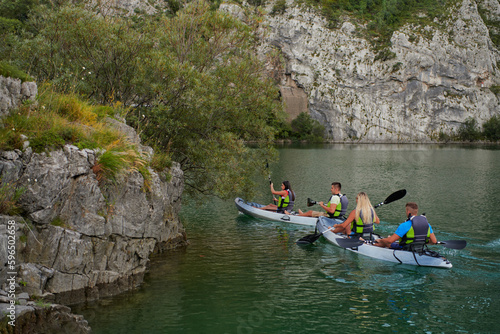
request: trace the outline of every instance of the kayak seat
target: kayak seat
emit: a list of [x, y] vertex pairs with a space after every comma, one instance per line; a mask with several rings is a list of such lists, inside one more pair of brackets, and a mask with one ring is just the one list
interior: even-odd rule
[[404, 246], [403, 249], [404, 250], [411, 251], [416, 253], [420, 255], [424, 254], [424, 253], [428, 252], [428, 249], [425, 241], [416, 241]]
[[370, 242], [375, 240], [375, 236], [374, 236], [373, 232], [366, 232], [362, 233], [356, 233], [351, 235], [350, 237], [353, 238], [358, 239], [356, 238], [361, 238], [365, 240]]

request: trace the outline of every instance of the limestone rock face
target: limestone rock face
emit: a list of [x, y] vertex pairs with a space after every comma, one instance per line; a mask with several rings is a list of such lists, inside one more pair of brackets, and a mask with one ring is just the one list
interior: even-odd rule
[[[57, 303], [70, 304], [113, 294], [132, 288], [141, 283], [151, 254], [187, 244], [184, 228], [178, 218], [183, 188], [183, 173], [177, 164], [168, 171], [171, 176], [169, 180], [151, 169], [147, 188], [143, 175], [137, 171], [126, 172], [114, 183], [100, 184], [92, 170], [99, 152], [91, 150], [82, 150], [67, 144], [62, 150], [38, 154], [29, 150], [0, 153], [0, 175], [4, 184], [8, 182], [25, 188], [20, 200], [27, 221], [21, 217], [0, 216], [0, 230], [6, 231], [9, 223], [14, 221], [16, 225], [17, 278], [26, 284], [20, 288], [33, 295], [51, 294]], [[3, 232], [0, 236], [1, 258], [0, 277], [5, 278], [7, 274], [7, 234]]]
[[[25, 306], [16, 306], [16, 313], [15, 327], [9, 326], [5, 323], [0, 324], [0, 330], [4, 333], [49, 333], [72, 334], [86, 334], [91, 333], [91, 329], [88, 325], [88, 322], [80, 315], [71, 314], [71, 309], [67, 306], [55, 304], [49, 305], [43, 307], [37, 306], [31, 301]], [[0, 311], [3, 314], [8, 314], [8, 309], [5, 303], [0, 303]]]
[[[451, 10], [452, 15], [447, 22], [439, 22], [438, 28], [429, 26], [424, 27], [406, 26], [393, 34], [390, 51], [396, 56], [387, 61], [377, 60], [367, 40], [357, 35], [359, 28], [347, 20], [337, 29], [328, 29], [326, 21], [310, 7], [300, 7], [288, 0], [286, 12], [281, 15], [268, 15], [265, 23], [269, 29], [261, 53], [267, 53], [271, 47], [278, 48], [287, 60], [286, 75], [295, 81], [295, 85], [290, 86], [283, 79], [283, 87], [303, 87], [307, 97], [308, 108], [299, 107], [326, 126], [329, 138], [334, 141], [389, 142], [428, 142], [437, 138], [440, 132], [447, 133], [454, 131], [469, 117], [476, 118], [479, 124], [500, 113], [500, 104], [498, 98], [489, 88], [500, 84], [498, 64], [500, 54], [491, 41], [486, 26], [478, 12], [477, 3], [464, 0]], [[498, 1], [487, 0], [481, 5], [488, 8], [488, 14], [499, 21], [500, 7]], [[305, 103], [294, 95], [292, 100], [284, 96], [285, 105], [292, 110]], [[274, 4], [270, 3], [268, 8], [269, 12]]]
[[35, 82], [21, 82], [21, 79], [7, 78], [0, 75], [0, 118], [8, 114], [8, 112], [10, 109], [18, 107], [23, 101], [29, 101], [34, 102], [37, 94], [37, 86]]

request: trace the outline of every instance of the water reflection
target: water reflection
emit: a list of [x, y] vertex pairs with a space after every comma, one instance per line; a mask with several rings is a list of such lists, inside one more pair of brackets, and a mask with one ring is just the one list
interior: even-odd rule
[[[408, 189], [408, 195], [404, 199], [376, 209], [383, 222], [377, 228], [382, 235], [392, 234], [404, 218], [404, 203], [415, 200], [427, 214], [439, 240], [468, 238], [467, 249], [459, 251], [438, 246], [432, 248], [446, 256], [455, 266], [450, 270], [409, 266], [388, 263], [343, 250], [322, 240], [304, 248], [294, 244], [297, 239], [313, 232], [313, 228], [274, 223], [237, 214], [233, 201], [214, 201], [201, 205], [186, 205], [183, 209], [183, 220], [191, 245], [183, 251], [170, 253], [151, 261], [151, 270], [139, 290], [90, 304], [79, 309], [89, 319], [95, 333], [303, 333], [374, 332], [497, 332], [496, 318], [500, 315], [500, 221], [496, 216], [500, 195], [500, 153], [499, 149], [451, 147], [436, 145], [363, 145], [295, 146], [280, 150], [280, 163], [271, 166], [272, 180], [290, 180], [298, 198], [296, 207], [305, 209], [307, 197], [325, 201], [329, 198], [331, 181], [341, 181], [342, 191], [354, 202], [355, 193], [366, 190], [373, 203], [379, 203], [397, 189]], [[264, 179], [256, 201], [267, 203], [270, 199], [268, 181]]]

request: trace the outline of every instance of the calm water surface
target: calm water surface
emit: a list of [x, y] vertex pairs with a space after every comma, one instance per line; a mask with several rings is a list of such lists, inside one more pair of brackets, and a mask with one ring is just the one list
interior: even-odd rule
[[[404, 203], [415, 200], [427, 215], [439, 240], [468, 239], [468, 247], [459, 251], [436, 246], [431, 247], [447, 257], [455, 266], [451, 269], [425, 268], [388, 263], [351, 253], [320, 240], [314, 245], [304, 247], [294, 244], [297, 239], [313, 232], [313, 228], [300, 227], [256, 219], [238, 214], [233, 201], [215, 200], [201, 206], [191, 202], [183, 207], [182, 218], [191, 244], [187, 248], [152, 260], [151, 269], [140, 289], [73, 309], [87, 318], [95, 333], [362, 333], [366, 332], [469, 333], [500, 333], [500, 220], [497, 214], [500, 201], [500, 152], [499, 148], [414, 145], [333, 145], [321, 146], [288, 147], [280, 149], [280, 161], [271, 167], [271, 176], [277, 186], [284, 180], [289, 180], [297, 194], [297, 208], [306, 209], [306, 197], [325, 202], [329, 198], [331, 181], [340, 181], [344, 192], [352, 200], [349, 208], [353, 210], [357, 191], [366, 191], [373, 204], [381, 202], [392, 192], [404, 188], [409, 192], [405, 198], [376, 209], [383, 222], [376, 229], [383, 235], [392, 234], [404, 217]], [[268, 183], [265, 177], [256, 201], [267, 203], [271, 200]]]

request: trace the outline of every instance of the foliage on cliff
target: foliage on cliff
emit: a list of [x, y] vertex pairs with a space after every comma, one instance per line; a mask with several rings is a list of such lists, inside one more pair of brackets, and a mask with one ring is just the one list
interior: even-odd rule
[[331, 28], [338, 28], [343, 21], [341, 16], [348, 15], [354, 17], [362, 24], [367, 27], [360, 30], [378, 53], [377, 59], [384, 61], [396, 56], [389, 51], [390, 39], [393, 33], [405, 24], [412, 22], [424, 25], [429, 24], [436, 25], [436, 22], [441, 22], [447, 15], [448, 7], [455, 3], [457, 0], [339, 0], [300, 0], [303, 2], [317, 7], [328, 20], [330, 24]]
[[98, 155], [94, 171], [100, 181], [113, 181], [118, 173], [128, 170], [139, 170], [147, 179], [146, 161], [124, 134], [111, 126], [106, 121], [106, 117], [118, 115], [124, 112], [118, 103], [115, 107], [93, 106], [73, 95], [57, 93], [53, 91], [49, 84], [41, 87], [37, 106], [26, 104], [15, 110], [9, 116], [2, 120], [3, 126], [0, 130], [0, 150], [6, 150], [23, 149], [24, 141], [29, 141], [29, 146], [36, 152], [43, 152], [47, 150], [60, 149], [66, 144], [73, 144], [82, 149], [102, 149], [103, 153]]
[[312, 119], [309, 113], [301, 112], [291, 123], [285, 122], [278, 125], [280, 130], [277, 137], [281, 139], [290, 139], [293, 141], [297, 141], [320, 142], [324, 142], [325, 127], [321, 125], [319, 121]]
[[[6, 43], [0, 53], [41, 82], [49, 81], [56, 91], [79, 95], [93, 103], [109, 105], [119, 102], [131, 107], [126, 119], [136, 127], [145, 142], [180, 163], [185, 173], [186, 191], [195, 193], [212, 194], [227, 198], [253, 189], [252, 178], [256, 171], [263, 171], [265, 159], [272, 159], [275, 153], [271, 146], [276, 131], [271, 124], [284, 118], [276, 84], [263, 72], [264, 65], [255, 58], [253, 49], [257, 40], [252, 22], [244, 24], [228, 15], [210, 9], [206, 2], [192, 2], [173, 17], [161, 15], [147, 20], [108, 16], [99, 16], [85, 8], [69, 4], [58, 6], [42, 5], [33, 7], [23, 25], [23, 30], [2, 35]], [[257, 141], [260, 147], [251, 149], [246, 145], [246, 141]]]

